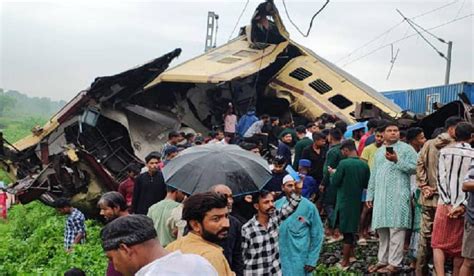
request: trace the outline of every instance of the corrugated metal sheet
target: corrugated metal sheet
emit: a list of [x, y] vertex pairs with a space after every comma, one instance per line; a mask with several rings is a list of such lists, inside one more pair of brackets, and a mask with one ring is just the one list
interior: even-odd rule
[[417, 89], [393, 91], [382, 92], [383, 95], [397, 103], [402, 109], [406, 109], [418, 113], [432, 113], [432, 104], [436, 102], [444, 104], [448, 103], [452, 101], [459, 100], [458, 93], [464, 92], [474, 104], [474, 83], [470, 82], [463, 82], [461, 83]]
[[386, 92], [382, 92], [384, 96], [399, 106], [400, 106], [401, 109], [404, 110], [408, 109], [408, 100], [407, 91], [402, 90], [400, 91], [394, 91]]

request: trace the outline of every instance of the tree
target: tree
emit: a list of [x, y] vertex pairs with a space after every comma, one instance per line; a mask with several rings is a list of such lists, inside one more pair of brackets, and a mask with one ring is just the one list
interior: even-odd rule
[[13, 98], [3, 94], [3, 91], [0, 95], [0, 116], [3, 116], [5, 111], [14, 107], [16, 103], [16, 100]]

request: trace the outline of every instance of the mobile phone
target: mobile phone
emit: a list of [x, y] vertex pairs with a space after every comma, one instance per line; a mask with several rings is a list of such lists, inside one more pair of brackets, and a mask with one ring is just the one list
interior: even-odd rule
[[394, 154], [394, 152], [393, 147], [386, 147], [386, 152], [391, 153], [389, 154]]

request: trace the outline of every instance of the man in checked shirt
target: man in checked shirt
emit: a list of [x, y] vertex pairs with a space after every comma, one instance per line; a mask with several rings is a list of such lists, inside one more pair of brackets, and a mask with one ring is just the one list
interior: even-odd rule
[[244, 275], [282, 275], [280, 264], [279, 247], [278, 241], [279, 231], [279, 227], [282, 221], [289, 217], [297, 208], [301, 200], [302, 181], [296, 183], [295, 192], [288, 199], [289, 203], [280, 210], [276, 209], [274, 203], [274, 194], [268, 191], [262, 190], [258, 194], [253, 196], [253, 204], [258, 213], [255, 216], [242, 226], [242, 248], [244, 264]]
[[68, 216], [65, 224], [64, 239], [64, 247], [67, 252], [71, 252], [75, 244], [84, 243], [86, 236], [85, 217], [77, 208], [73, 208], [69, 200], [65, 198], [57, 198], [54, 203], [55, 207], [59, 213], [63, 214]]

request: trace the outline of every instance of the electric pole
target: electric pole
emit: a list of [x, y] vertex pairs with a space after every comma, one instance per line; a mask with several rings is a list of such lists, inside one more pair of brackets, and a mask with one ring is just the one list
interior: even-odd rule
[[445, 81], [445, 85], [449, 84], [450, 75], [451, 63], [451, 58], [452, 46], [453, 42], [451, 41], [449, 41], [448, 44], [448, 49], [446, 61], [447, 62], [446, 66]]
[[211, 49], [216, 47], [218, 24], [219, 15], [212, 11], [208, 11], [207, 22], [207, 27], [205, 45], [205, 52], [206, 52]]

